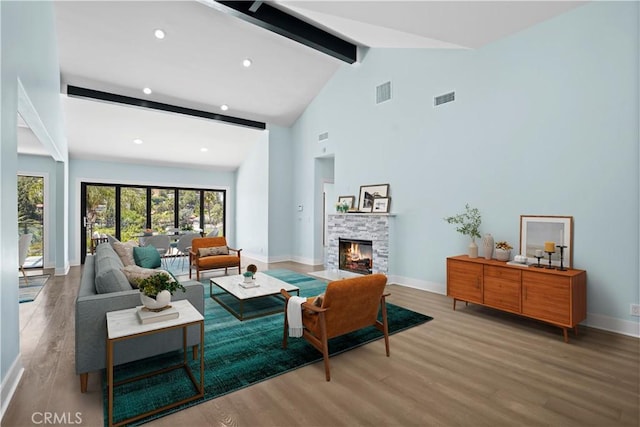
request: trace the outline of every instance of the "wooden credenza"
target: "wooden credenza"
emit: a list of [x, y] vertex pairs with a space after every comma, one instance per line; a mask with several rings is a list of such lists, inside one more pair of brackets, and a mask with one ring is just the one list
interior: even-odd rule
[[538, 268], [533, 266], [523, 267], [507, 265], [506, 262], [481, 258], [469, 258], [466, 254], [447, 258], [447, 295], [453, 298], [453, 309], [456, 310], [456, 301], [470, 302], [521, 315], [546, 322], [560, 327], [563, 331], [564, 341], [568, 342], [567, 328], [573, 328], [577, 335], [578, 324], [586, 318], [586, 271], [573, 269], [562, 271], [555, 269]]

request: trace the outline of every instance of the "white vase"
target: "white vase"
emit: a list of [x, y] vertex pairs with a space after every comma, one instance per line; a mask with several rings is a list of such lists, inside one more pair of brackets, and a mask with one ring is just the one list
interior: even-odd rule
[[494, 244], [494, 239], [492, 235], [487, 233], [488, 234], [485, 234], [482, 240], [483, 252], [485, 260], [486, 259], [492, 259]]
[[164, 290], [157, 294], [155, 299], [146, 295], [141, 292], [140, 296], [142, 304], [149, 309], [157, 309], [165, 307], [170, 304], [171, 298], [171, 294], [168, 290]]
[[496, 259], [499, 261], [509, 261], [510, 259], [510, 254], [511, 250], [497, 249], [496, 247]]
[[478, 256], [478, 247], [476, 243], [475, 244], [475, 239], [472, 238], [472, 239], [468, 247], [468, 254], [469, 258], [477, 258]]

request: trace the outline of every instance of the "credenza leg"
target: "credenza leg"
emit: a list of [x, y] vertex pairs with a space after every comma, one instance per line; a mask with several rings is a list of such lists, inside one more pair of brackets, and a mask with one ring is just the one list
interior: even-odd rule
[[567, 343], [569, 342], [568, 335], [568, 331], [566, 327], [562, 327], [563, 331], [564, 342]]
[[453, 309], [455, 312], [456, 308], [456, 298], [453, 298]]

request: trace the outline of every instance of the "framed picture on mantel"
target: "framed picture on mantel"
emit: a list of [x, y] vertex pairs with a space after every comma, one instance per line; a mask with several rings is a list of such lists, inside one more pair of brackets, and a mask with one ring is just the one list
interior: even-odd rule
[[526, 256], [529, 263], [538, 263], [536, 256], [542, 256], [541, 263], [547, 265], [544, 261], [549, 259], [549, 253], [545, 251], [551, 248], [555, 251], [551, 254], [551, 264], [554, 266], [560, 266], [560, 248], [557, 246], [562, 246], [563, 266], [568, 268], [572, 268], [573, 216], [520, 215], [520, 254]]
[[375, 199], [374, 197], [372, 212], [375, 213], [388, 213], [389, 211], [390, 201], [390, 197], [376, 197]]
[[389, 197], [389, 184], [378, 184], [376, 185], [369, 185], [361, 186], [360, 189], [358, 204], [358, 210], [361, 212], [372, 212], [374, 205], [374, 199], [377, 197]]

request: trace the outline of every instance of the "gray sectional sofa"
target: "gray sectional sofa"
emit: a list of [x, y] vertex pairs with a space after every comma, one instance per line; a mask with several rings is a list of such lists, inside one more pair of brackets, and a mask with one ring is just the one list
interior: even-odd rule
[[[137, 289], [132, 288], [122, 270], [123, 266], [122, 262], [109, 243], [101, 243], [96, 249], [95, 255], [87, 255], [83, 269], [79, 291], [76, 300], [75, 327], [75, 350], [76, 372], [80, 377], [81, 391], [85, 392], [87, 388], [88, 373], [106, 368], [106, 312], [141, 306], [140, 293]], [[115, 343], [114, 365], [121, 364], [175, 350], [182, 348], [182, 330], [173, 330], [165, 333], [146, 336]], [[204, 314], [204, 286], [196, 281], [181, 281], [187, 292], [178, 291], [172, 296], [172, 300], [188, 299], [197, 310]], [[188, 331], [187, 345], [198, 346], [200, 336], [198, 326], [191, 326]]]

